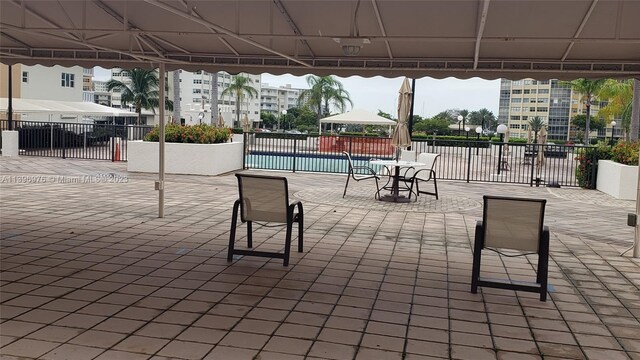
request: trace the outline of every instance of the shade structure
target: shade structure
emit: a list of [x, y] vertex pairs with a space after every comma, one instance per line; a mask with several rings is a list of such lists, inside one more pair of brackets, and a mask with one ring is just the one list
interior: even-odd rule
[[[75, 102], [51, 100], [32, 99], [14, 98], [12, 102], [12, 108], [14, 113], [32, 114], [56, 114], [86, 116], [105, 116], [128, 117], [134, 117], [139, 114], [122, 109], [114, 108], [90, 102]], [[6, 112], [8, 107], [8, 98], [0, 98], [0, 112]]]
[[[539, 177], [545, 162], [544, 152], [545, 150], [544, 146], [538, 146], [538, 150], [536, 162], [536, 172], [538, 177]], [[538, 137], [538, 144], [542, 145], [546, 144], [547, 138], [547, 131], [545, 126], [543, 126], [540, 131]]]
[[223, 117], [221, 112], [220, 111], [218, 115], [217, 126], [221, 128], [224, 127], [225, 127], [225, 121]]
[[244, 132], [248, 132], [249, 131], [251, 127], [251, 123], [249, 119], [247, 114], [245, 113], [242, 120], [242, 128]]
[[408, 79], [405, 78], [399, 91], [398, 104], [398, 120], [397, 125], [392, 134], [391, 141], [392, 146], [399, 148], [405, 148], [411, 145], [411, 139], [407, 124], [411, 107], [411, 98], [412, 90]]
[[636, 18], [640, 11], [640, 2], [625, 0], [557, 0], [553, 1], [441, 0], [420, 1], [406, 0], [341, 1], [257, 0], [229, 0], [193, 1], [174, 0], [24, 1], [0, 1], [2, 30], [1, 61], [5, 64], [73, 65], [130, 68], [136, 66], [152, 67], [163, 61], [167, 70], [196, 70], [305, 75], [311, 73], [318, 75], [410, 77], [506, 78], [571, 79], [579, 77], [640, 76], [640, 26]]
[[320, 123], [343, 124], [377, 125], [387, 126], [396, 125], [396, 122], [365, 110], [359, 109], [354, 109], [354, 110], [340, 114], [327, 117], [320, 119]]

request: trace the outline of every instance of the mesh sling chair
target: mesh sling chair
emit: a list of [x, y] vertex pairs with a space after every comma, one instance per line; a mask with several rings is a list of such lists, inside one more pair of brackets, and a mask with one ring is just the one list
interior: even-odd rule
[[[351, 156], [348, 152], [344, 151], [343, 153], [346, 157], [348, 162], [348, 170], [347, 179], [345, 184], [345, 188], [343, 194], [343, 199], [346, 195], [347, 189], [350, 179], [352, 179], [357, 182], [364, 180], [371, 179], [375, 179], [376, 185], [376, 191], [375, 198], [379, 197], [380, 188], [379, 187], [378, 181], [380, 178], [373, 169], [367, 166], [354, 166]], [[364, 170], [369, 173], [366, 175], [359, 175], [355, 172], [359, 170]]]
[[[549, 252], [549, 228], [543, 225], [546, 200], [536, 199], [484, 196], [483, 220], [476, 223], [472, 273], [471, 292], [476, 294], [478, 286], [533, 292], [540, 293], [540, 301], [546, 301], [547, 293], [548, 260]], [[538, 253], [538, 259], [536, 285], [530, 285], [520, 282], [498, 281], [492, 281], [480, 278], [481, 255], [482, 249], [489, 249], [506, 256], [520, 256]], [[511, 249], [521, 252], [515, 255], [506, 255], [497, 249]]]
[[[417, 157], [417, 161], [425, 165], [417, 167], [409, 167], [400, 178], [400, 182], [409, 183], [409, 198], [413, 192], [416, 196], [416, 202], [419, 195], [420, 194], [434, 195], [439, 200], [437, 185], [436, 173], [434, 169], [440, 154], [430, 153], [420, 153]], [[419, 185], [420, 181], [425, 182], [433, 181], [434, 187], [434, 192], [424, 191], [420, 190]], [[413, 190], [415, 185], [415, 191]]]
[[[283, 177], [278, 177], [242, 174], [236, 174], [239, 187], [239, 199], [234, 202], [227, 260], [232, 262], [233, 254], [264, 257], [279, 258], [284, 259], [283, 266], [288, 266], [289, 262], [293, 222], [298, 222], [298, 252], [303, 252], [303, 207], [300, 201], [289, 203], [287, 178]], [[286, 232], [284, 253], [249, 250], [239, 250], [234, 248], [238, 213], [239, 207], [241, 221], [247, 223], [247, 236], [248, 248], [252, 248], [252, 222], [270, 222], [286, 224]]]

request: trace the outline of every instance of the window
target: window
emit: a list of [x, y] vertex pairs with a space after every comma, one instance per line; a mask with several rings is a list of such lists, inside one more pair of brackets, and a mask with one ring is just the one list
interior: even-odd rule
[[548, 103], [548, 100], [550, 99], [546, 98], [538, 98], [537, 102], [540, 103]]
[[516, 116], [512, 115], [510, 118], [510, 120], [520, 120], [520, 116]]
[[193, 84], [202, 84], [202, 80], [200, 79], [194, 79], [193, 82]]
[[24, 83], [28, 83], [28, 73], [27, 71], [23, 71], [22, 74], [22, 82]]
[[529, 110], [531, 112], [535, 112], [536, 110], [536, 108], [534, 107], [530, 107]]
[[539, 82], [541, 83], [539, 84], [543, 85], [547, 85], [549, 84], [549, 80], [544, 80]]
[[549, 93], [549, 89], [539, 89], [538, 94], [547, 94]]
[[511, 112], [519, 112], [521, 111], [521, 107], [511, 107]]
[[194, 87], [193, 92], [195, 94], [200, 94], [202, 92], [201, 89], [195, 89]]
[[522, 99], [520, 98], [513, 98], [512, 101], [512, 103], [521, 103], [522, 101]]
[[522, 101], [523, 103], [527, 103], [531, 100], [528, 98], [523, 98]]
[[522, 120], [524, 121], [528, 120], [528, 116], [522, 116]]
[[62, 73], [61, 82], [61, 86], [64, 87], [74, 87], [74, 79], [75, 75], [73, 74], [66, 73]]
[[193, 102], [195, 103], [199, 103], [201, 102], [201, 98], [193, 98]]
[[522, 90], [512, 90], [512, 94], [521, 94], [522, 92]]
[[539, 112], [546, 112], [548, 111], [548, 107], [538, 107], [537, 110]]
[[530, 89], [526, 89], [522, 90], [525, 91], [522, 93], [526, 94], [530, 94]]
[[520, 128], [520, 124], [509, 124], [509, 127], [512, 129], [518, 129]]
[[530, 93], [531, 91], [531, 94], [536, 94], [537, 92], [537, 90], [535, 89], [531, 89]]
[[532, 81], [530, 80], [524, 80], [524, 85], [531, 85], [532, 83]]
[[521, 86], [523, 84], [523, 80], [517, 80], [519, 81], [514, 81], [513, 80], [512, 85], [517, 86]]

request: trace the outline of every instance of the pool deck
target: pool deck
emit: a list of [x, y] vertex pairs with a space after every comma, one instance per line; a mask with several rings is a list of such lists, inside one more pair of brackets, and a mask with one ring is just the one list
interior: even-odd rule
[[[236, 178], [231, 174], [216, 177], [167, 175], [165, 219], [157, 218], [157, 195], [152, 174], [127, 173], [125, 163], [20, 156], [15, 159], [0, 158], [0, 358], [6, 359], [249, 359], [640, 359], [640, 260], [619, 254], [631, 245], [634, 230], [626, 225], [626, 214], [634, 210], [635, 202], [617, 200], [596, 191], [571, 188], [558, 189], [489, 183], [439, 182], [440, 200], [425, 196], [410, 204], [391, 204], [373, 200], [373, 182], [351, 183], [346, 198], [342, 198], [345, 175], [255, 171], [288, 177], [292, 199], [302, 200], [305, 210], [305, 252], [292, 252], [291, 266], [283, 267], [281, 260], [241, 257], [228, 264], [226, 256], [232, 205], [237, 196]], [[469, 292], [474, 224], [481, 216], [481, 201], [484, 194], [543, 198], [548, 200], [545, 224], [551, 228], [550, 283], [553, 289], [547, 302], [539, 302], [536, 294], [484, 288], [474, 295]], [[486, 253], [481, 271], [493, 278], [532, 279], [536, 257], [512, 258]], [[254, 243], [258, 249], [277, 250], [283, 247], [284, 229], [254, 226]], [[119, 174], [118, 182], [103, 182], [105, 174]], [[244, 246], [244, 225], [239, 228], [238, 247]]]

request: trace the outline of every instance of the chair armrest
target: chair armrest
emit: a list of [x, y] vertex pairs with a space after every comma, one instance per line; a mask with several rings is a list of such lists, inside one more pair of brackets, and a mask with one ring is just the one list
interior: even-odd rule
[[419, 170], [414, 173], [413, 177], [418, 177], [418, 173], [419, 174], [426, 171], [429, 172], [429, 177], [425, 180], [431, 180], [432, 176], [434, 179], [436, 176], [435, 171], [432, 169], [428, 168], [424, 168], [424, 169]]
[[377, 176], [376, 172], [371, 168], [367, 166], [355, 166], [354, 165], [353, 170], [359, 169], [363, 170], [367, 170], [370, 174], [371, 175]]
[[287, 209], [288, 211], [288, 216], [291, 216], [292, 221], [294, 218], [293, 211], [297, 206], [298, 214], [302, 214], [303, 210], [303, 206], [301, 201], [297, 200], [289, 204]]

